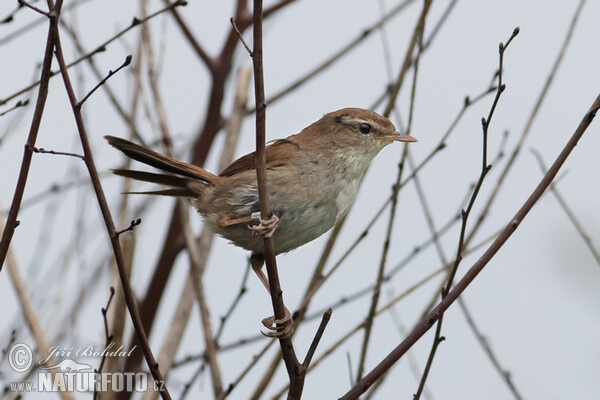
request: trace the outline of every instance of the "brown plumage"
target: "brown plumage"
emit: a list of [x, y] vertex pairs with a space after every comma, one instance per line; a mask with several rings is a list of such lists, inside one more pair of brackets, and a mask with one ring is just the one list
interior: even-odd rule
[[259, 208], [254, 152], [235, 160], [217, 176], [197, 166], [176, 160], [126, 140], [106, 135], [109, 143], [133, 159], [167, 172], [163, 174], [121, 169], [113, 171], [120, 176], [168, 186], [169, 189], [141, 193], [190, 197], [207, 224], [217, 233], [253, 253], [253, 267], [267, 288], [268, 284], [260, 269], [262, 262], [263, 239], [254, 234], [273, 235], [276, 254], [292, 250], [322, 235], [347, 213], [356, 196], [360, 182], [371, 161], [382, 148], [394, 141], [414, 142], [415, 138], [400, 134], [389, 120], [372, 111], [355, 108], [346, 108], [327, 114], [297, 134], [275, 141], [266, 148], [267, 181], [270, 206], [274, 216], [270, 221], [259, 221], [252, 218]]
[[[415, 141], [410, 137], [399, 134], [389, 120], [369, 110], [349, 108], [330, 113], [297, 134], [275, 141], [266, 148], [266, 162], [270, 204], [273, 211], [280, 220], [274, 235], [276, 253], [286, 252], [320, 236], [347, 212], [355, 197], [360, 180], [372, 159], [382, 148], [393, 141]], [[197, 166], [179, 161], [124, 139], [106, 135], [107, 142], [131, 158], [169, 173], [155, 173], [120, 169], [113, 171], [118, 175], [142, 181], [168, 186], [166, 190], [142, 192], [148, 194], [190, 197], [205, 220], [214, 230], [237, 245], [259, 254], [262, 250], [262, 239], [251, 234], [246, 227], [252, 214], [259, 211], [255, 167], [254, 152], [240, 157], [217, 175]], [[370, 132], [361, 132], [367, 125]], [[241, 221], [234, 224], [230, 221]]]

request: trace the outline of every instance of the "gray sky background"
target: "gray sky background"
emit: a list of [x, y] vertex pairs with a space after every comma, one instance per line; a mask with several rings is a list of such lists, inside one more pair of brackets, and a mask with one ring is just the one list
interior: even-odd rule
[[[465, 293], [464, 300], [524, 399], [596, 399], [600, 372], [600, 267], [550, 192], [539, 202], [513, 236]], [[498, 42], [505, 42], [517, 25], [522, 30], [505, 54], [505, 89], [489, 131], [489, 158], [496, 156], [504, 131], [508, 131], [507, 151], [515, 146], [562, 44], [578, 1], [489, 1], [459, 0], [442, 30], [420, 61], [412, 135], [420, 140], [409, 149], [417, 164], [434, 148], [462, 106], [465, 96], [475, 97], [487, 88], [498, 65]], [[90, 187], [22, 209], [12, 246], [42, 322], [56, 345], [75, 346], [103, 342], [101, 310], [109, 293], [106, 273], [89, 290], [88, 298], [67, 336], [55, 337], [81, 283], [106, 256], [109, 244]], [[600, 55], [597, 51], [599, 1], [586, 2], [566, 55], [520, 154], [475, 244], [506, 225], [543, 176], [530, 148], [538, 149], [549, 166], [563, 147], [600, 91]], [[383, 49], [389, 44], [391, 72], [396, 75], [422, 4], [417, 0], [384, 27], [385, 39], [377, 32], [316, 79], [267, 109], [267, 138], [274, 139], [296, 133], [326, 112], [349, 106], [369, 108], [390, 82]], [[327, 57], [393, 7], [398, 1], [304, 1], [292, 5], [265, 23], [265, 73], [267, 97]], [[170, 125], [181, 159], [188, 160], [188, 139], [202, 124], [210, 79], [169, 17], [152, 20], [154, 42], [162, 53], [160, 84]], [[447, 312], [443, 332], [446, 340], [439, 349], [427, 384], [432, 399], [507, 399], [512, 397], [474, 338], [457, 306]], [[481, 117], [487, 115], [493, 96], [489, 96], [469, 109], [441, 152], [419, 174], [438, 229], [457, 213], [470, 183], [478, 178], [481, 160]], [[600, 247], [600, 160], [600, 121], [594, 121], [561, 171], [559, 189], [596, 246]], [[398, 145], [384, 148], [371, 167], [329, 264], [333, 264], [364, 228], [391, 189], [402, 148]], [[314, 300], [313, 312], [374, 281], [389, 213], [385, 213], [362, 244]], [[33, 79], [45, 45], [46, 25], [0, 46], [0, 99], [22, 88]], [[217, 238], [211, 253], [206, 279], [207, 293], [215, 324], [227, 308], [242, 279], [247, 253]], [[89, 1], [66, 18], [79, 29], [81, 42], [90, 50], [139, 16], [137, 2]], [[164, 236], [173, 200], [157, 199], [137, 229], [137, 251], [132, 282], [137, 293], [143, 294]], [[125, 136], [126, 128], [100, 89], [83, 107], [98, 169], [105, 171], [121, 164], [121, 155], [105, 144], [102, 135]], [[33, 108], [30, 104], [19, 123], [9, 128], [12, 114], [0, 118], [0, 209], [8, 210], [13, 194]], [[349, 388], [347, 351], [356, 370], [362, 334], [357, 335], [307, 377], [304, 399], [337, 398]], [[413, 184], [402, 190], [387, 267], [391, 268], [430, 236]], [[81, 152], [61, 80], [54, 78], [36, 147]], [[233, 2], [194, 2], [180, 10], [208, 52], [217, 53], [229, 26]], [[325, 241], [325, 236], [277, 259], [287, 307], [295, 310]], [[221, 342], [228, 343], [259, 332], [261, 318], [271, 314], [271, 304], [257, 278], [250, 276], [248, 291]], [[49, 189], [52, 184], [87, 174], [80, 159], [35, 154], [24, 199]], [[441, 265], [435, 249], [429, 247], [383, 288], [381, 303], [400, 293]], [[150, 343], [157, 353], [187, 275], [187, 256], [181, 255], [169, 282]], [[1, 271], [0, 285], [6, 320], [0, 341], [7, 344], [11, 328], [19, 328], [19, 340], [31, 343], [6, 270]], [[325, 349], [368, 312], [369, 296], [354, 304], [336, 308], [320, 348]], [[367, 371], [403, 339], [388, 313], [376, 321]], [[392, 371], [376, 398], [411, 398], [418, 385], [405, 358]], [[407, 330], [415, 323], [440, 280], [420, 288], [394, 308]], [[139, 32], [134, 30], [93, 59], [103, 71], [116, 68], [133, 49]], [[259, 349], [263, 342], [238, 352], [221, 354], [224, 384], [228, 384]], [[203, 349], [198, 312], [194, 309], [178, 358]], [[506, 156], [489, 173], [473, 215], [477, 215], [506, 162]], [[237, 155], [254, 150], [254, 121], [249, 117], [244, 124]], [[110, 85], [126, 103], [133, 91], [125, 70], [110, 80]], [[80, 96], [96, 83], [86, 65], [72, 73]], [[305, 354], [318, 322], [310, 322], [294, 340], [298, 353]], [[420, 368], [424, 366], [432, 340], [431, 331], [410, 353]], [[103, 181], [115, 215], [119, 202], [120, 182], [111, 176]], [[441, 240], [447, 259], [454, 257], [459, 230], [457, 224]], [[0, 39], [36, 16], [27, 10], [20, 12], [13, 25], [0, 25]], [[397, 102], [402, 121], [407, 120], [411, 71]], [[449, 2], [434, 1], [426, 27], [426, 38]], [[178, 393], [194, 369], [187, 367], [172, 375], [171, 393]], [[193, 387], [194, 398], [211, 398], [210, 380], [207, 374]], [[220, 134], [205, 167], [214, 172], [224, 138]], [[255, 386], [246, 380], [229, 398], [244, 400]], [[250, 66], [250, 58], [240, 45], [235, 58], [236, 66]], [[274, 394], [287, 379], [282, 369], [266, 394]], [[138, 128], [148, 138], [157, 136], [150, 124], [141, 117]], [[481, 254], [482, 250], [462, 260], [459, 278]], [[64, 249], [75, 245], [81, 249], [67, 264], [63, 260]], [[231, 78], [223, 113], [228, 115], [235, 80]], [[66, 55], [75, 59], [72, 43], [63, 32]], [[75, 234], [80, 213], [84, 215], [84, 234]], [[0, 16], [10, 13], [15, 4], [2, 2]], [[201, 220], [192, 213], [195, 232], [199, 232]], [[149, 11], [162, 7], [162, 2], [150, 1]], [[258, 371], [265, 369], [269, 356], [260, 363]], [[1, 364], [3, 375], [12, 372]], [[251, 43], [250, 30], [244, 36]]]

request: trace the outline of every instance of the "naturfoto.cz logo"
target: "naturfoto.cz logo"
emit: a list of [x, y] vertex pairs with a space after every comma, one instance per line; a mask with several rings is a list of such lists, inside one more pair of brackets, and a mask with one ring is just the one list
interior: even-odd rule
[[[131, 392], [162, 391], [162, 382], [150, 381], [148, 374], [141, 372], [105, 372], [99, 373], [94, 371], [91, 365], [78, 362], [70, 358], [63, 358], [59, 363], [41, 368], [37, 375], [37, 386], [32, 382], [10, 382], [10, 391], [19, 393], [30, 392], [58, 392], [62, 391], [77, 392], [88, 392], [92, 391], [101, 392], [120, 392], [124, 391]], [[95, 351], [92, 346], [83, 347], [76, 351], [72, 348], [64, 348], [55, 346], [48, 350], [50, 355], [39, 363], [44, 364], [53, 357], [57, 358], [74, 355], [81, 356], [91, 356], [118, 357], [131, 355], [131, 351], [125, 353], [121, 347], [113, 352], [110, 346], [100, 351]], [[33, 364], [33, 353], [30, 347], [23, 343], [18, 343], [12, 346], [8, 354], [8, 361], [11, 368], [16, 372], [20, 373], [27, 372]]]

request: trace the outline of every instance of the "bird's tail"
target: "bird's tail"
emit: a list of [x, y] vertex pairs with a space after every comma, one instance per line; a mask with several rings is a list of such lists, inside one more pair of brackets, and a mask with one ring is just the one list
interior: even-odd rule
[[172, 187], [172, 189], [148, 192], [139, 192], [145, 194], [152, 194], [174, 196], [182, 196], [197, 197], [203, 193], [206, 185], [213, 186], [221, 178], [197, 166], [179, 161], [127, 140], [112, 136], [105, 136], [105, 139], [114, 147], [122, 152], [129, 157], [135, 160], [176, 175], [154, 173], [123, 169], [112, 170], [115, 174], [137, 180], [160, 184]]

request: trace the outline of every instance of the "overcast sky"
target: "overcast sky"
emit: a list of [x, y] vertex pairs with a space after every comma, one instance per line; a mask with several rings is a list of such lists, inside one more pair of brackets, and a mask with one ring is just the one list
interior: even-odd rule
[[[524, 399], [588, 399], [597, 397], [600, 372], [600, 267], [552, 194], [546, 194], [518, 230], [465, 293], [464, 301]], [[517, 144], [568, 31], [579, 1], [491, 1], [459, 0], [420, 61], [411, 134], [420, 141], [409, 148], [416, 165], [435, 148], [468, 97], [473, 98], [487, 89], [498, 66], [498, 42], [506, 41], [517, 25], [521, 31], [505, 53], [505, 88], [489, 131], [489, 156], [492, 160], [503, 145], [508, 153]], [[81, 283], [106, 256], [109, 244], [89, 186], [24, 208], [11, 246], [52, 345], [73, 346], [103, 342], [101, 314], [110, 285], [107, 273], [94, 282], [82, 311], [67, 336], [56, 336]], [[530, 148], [540, 152], [548, 165], [555, 159], [600, 91], [600, 55], [598, 49], [600, 2], [586, 2], [567, 51], [523, 147], [484, 225], [472, 243], [477, 243], [505, 226], [543, 176]], [[423, 3], [418, 0], [314, 80], [267, 108], [267, 139], [293, 135], [328, 112], [348, 106], [370, 108], [397, 74]], [[264, 54], [267, 98], [364, 31], [399, 1], [328, 1], [304, 0], [290, 6], [265, 23]], [[169, 16], [152, 20], [154, 41], [162, 57], [160, 85], [169, 123], [181, 159], [189, 160], [189, 140], [203, 122], [210, 79]], [[490, 364], [457, 306], [453, 306], [445, 317], [443, 334], [447, 339], [439, 348], [427, 385], [432, 399], [510, 399], [511, 393]], [[493, 96], [488, 96], [467, 110], [445, 147], [420, 173], [420, 180], [438, 230], [458, 212], [470, 184], [478, 178], [481, 161], [481, 118], [488, 113]], [[600, 245], [600, 158], [600, 121], [594, 121], [561, 171], [558, 188], [598, 249]], [[384, 149], [373, 163], [331, 259], [329, 267], [360, 234], [388, 194], [395, 179], [403, 145], [395, 144]], [[311, 311], [318, 310], [375, 281], [389, 212], [384, 214], [355, 252], [316, 298]], [[0, 99], [30, 84], [42, 58], [47, 28], [41, 25], [16, 39], [0, 43]], [[83, 45], [90, 50], [130, 23], [139, 13], [137, 2], [88, 1], [66, 17], [79, 31]], [[216, 325], [242, 280], [247, 253], [217, 238], [212, 249], [206, 277], [208, 298]], [[142, 296], [164, 238], [173, 203], [169, 198], [154, 201], [136, 231], [137, 247], [132, 284]], [[0, 119], [0, 209], [7, 210], [12, 199], [33, 109], [31, 104], [14, 123], [14, 112]], [[387, 268], [392, 268], [431, 236], [413, 183], [401, 191]], [[120, 166], [122, 156], [104, 143], [102, 135], [127, 136], [127, 129], [101, 89], [83, 107], [99, 171]], [[307, 377], [304, 399], [337, 398], [349, 389], [348, 355], [355, 372], [363, 334], [358, 334]], [[54, 78], [36, 147], [80, 153], [78, 138], [60, 79]], [[207, 51], [215, 55], [230, 27], [231, 1], [195, 2], [180, 10]], [[277, 259], [287, 308], [296, 309], [326, 240], [325, 236]], [[271, 314], [271, 304], [259, 281], [251, 275], [245, 297], [220, 343], [227, 343], [258, 333], [261, 318]], [[35, 154], [24, 199], [48, 190], [51, 185], [87, 175], [79, 159]], [[441, 265], [437, 251], [429, 246], [383, 288], [381, 303], [405, 290]], [[158, 351], [188, 274], [187, 257], [178, 258], [150, 343]], [[6, 319], [0, 342], [7, 344], [11, 329], [18, 328], [20, 341], [32, 344], [5, 267], [0, 275], [0, 291]], [[389, 312], [376, 321], [367, 364], [368, 371], [404, 338]], [[370, 296], [350, 305], [335, 308], [320, 349], [325, 349], [367, 314]], [[411, 398], [418, 385], [406, 358], [396, 365], [375, 398]], [[406, 298], [394, 310], [407, 330], [415, 324], [439, 283], [439, 278]], [[102, 72], [115, 68], [136, 49], [137, 31], [133, 30], [94, 58]], [[264, 342], [221, 356], [224, 383], [229, 385]], [[177, 359], [203, 350], [198, 312], [195, 308]], [[412, 71], [404, 82], [393, 121], [398, 127], [406, 126]], [[476, 217], [508, 159], [506, 155], [493, 166], [474, 209]], [[129, 72], [123, 71], [108, 83], [127, 105], [132, 92]], [[254, 150], [253, 119], [245, 119], [236, 155]], [[32, 11], [22, 10], [11, 24], [0, 25], [0, 40], [36, 17]], [[80, 96], [96, 83], [86, 65], [72, 74]], [[440, 240], [446, 259], [454, 257], [460, 227], [456, 225]], [[305, 354], [317, 324], [309, 322], [294, 339], [299, 355]], [[431, 332], [410, 353], [421, 370], [424, 366], [432, 339]], [[120, 201], [120, 180], [107, 177], [104, 182], [115, 215]], [[435, 0], [426, 24], [426, 40], [449, 2]], [[207, 374], [192, 388], [196, 399], [213, 396]], [[172, 375], [175, 397], [198, 365]], [[257, 383], [246, 380], [231, 394], [231, 399], [246, 399]], [[205, 167], [215, 172], [223, 140], [220, 134]], [[156, 132], [141, 114], [138, 128], [146, 138], [156, 138]], [[288, 379], [282, 369], [266, 394], [275, 394]], [[462, 260], [459, 277], [473, 264], [486, 247]], [[234, 79], [230, 79], [222, 113], [227, 116], [231, 107]], [[235, 56], [235, 67], [252, 64], [241, 45]], [[77, 57], [71, 39], [63, 32], [63, 44], [70, 60]], [[74, 258], [64, 262], [65, 248], [80, 247]], [[14, 3], [2, 2], [0, 17], [12, 12]], [[201, 219], [191, 212], [195, 233], [200, 231]], [[82, 214], [85, 236], [74, 234]], [[162, 2], [150, 1], [149, 10], [162, 8]], [[268, 365], [269, 356], [257, 367], [260, 372]], [[12, 373], [4, 363], [0, 367], [5, 375]], [[250, 30], [244, 36], [251, 43]]]

